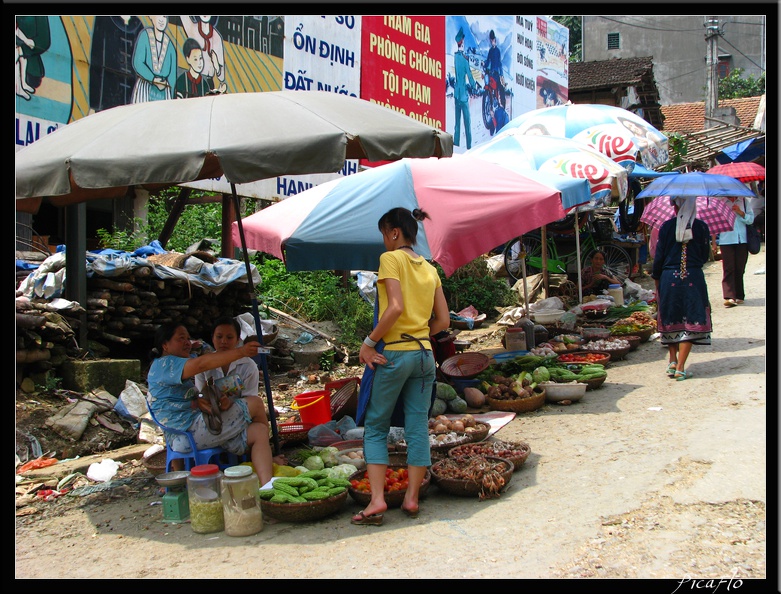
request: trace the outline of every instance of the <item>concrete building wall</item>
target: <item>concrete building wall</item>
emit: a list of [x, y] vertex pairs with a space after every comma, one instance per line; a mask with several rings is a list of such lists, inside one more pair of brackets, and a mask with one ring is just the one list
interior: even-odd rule
[[[631, 15], [583, 16], [583, 61], [591, 61], [646, 56], [653, 56], [655, 78], [660, 94], [661, 105], [678, 103], [703, 101], [705, 97], [707, 44], [705, 38], [707, 16], [700, 15], [650, 16]], [[717, 16], [723, 34], [718, 41], [719, 56], [727, 60], [731, 69], [744, 68], [744, 77], [752, 74], [757, 78], [766, 68], [766, 15], [740, 16]], [[611, 33], [619, 33], [619, 49], [608, 49], [608, 38]]]

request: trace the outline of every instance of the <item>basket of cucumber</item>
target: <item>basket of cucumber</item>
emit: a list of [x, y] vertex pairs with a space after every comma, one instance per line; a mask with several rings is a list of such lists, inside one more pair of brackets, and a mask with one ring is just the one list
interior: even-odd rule
[[568, 383], [574, 381], [587, 384], [587, 391], [595, 389], [602, 385], [605, 381], [607, 376], [607, 372], [602, 364], [587, 364], [577, 365], [574, 364], [565, 366], [549, 367], [550, 380], [557, 383]]

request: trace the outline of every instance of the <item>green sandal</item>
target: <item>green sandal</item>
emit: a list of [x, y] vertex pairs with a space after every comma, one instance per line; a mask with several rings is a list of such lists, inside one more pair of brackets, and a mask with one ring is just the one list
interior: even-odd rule
[[674, 377], [677, 370], [676, 368], [677, 366], [677, 362], [670, 362], [667, 368], [666, 373], [668, 377], [672, 378]]
[[692, 374], [686, 371], [676, 371], [674, 376], [677, 382], [678, 381], [682, 381], [690, 378], [693, 377]]

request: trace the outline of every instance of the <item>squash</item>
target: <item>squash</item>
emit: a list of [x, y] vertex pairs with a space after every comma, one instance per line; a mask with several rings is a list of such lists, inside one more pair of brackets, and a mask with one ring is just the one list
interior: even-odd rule
[[436, 397], [445, 401], [449, 401], [453, 399], [459, 397], [454, 387], [444, 382], [439, 382], [439, 380], [436, 384]]
[[454, 399], [447, 401], [447, 406], [450, 411], [457, 413], [465, 413], [468, 407], [467, 402], [463, 399], [457, 396]]
[[443, 400], [439, 398], [435, 398], [432, 404], [431, 409], [429, 415], [432, 418], [445, 413], [447, 409], [447, 403]]
[[482, 391], [477, 388], [471, 387], [466, 387], [463, 391], [464, 399], [467, 403], [469, 407], [477, 409], [482, 408], [485, 403], [486, 399], [486, 395]]

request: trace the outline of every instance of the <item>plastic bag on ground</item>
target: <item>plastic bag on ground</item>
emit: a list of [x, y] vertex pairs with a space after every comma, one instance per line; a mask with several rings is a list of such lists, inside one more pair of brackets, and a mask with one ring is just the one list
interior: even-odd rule
[[106, 482], [112, 479], [116, 474], [119, 468], [119, 463], [111, 459], [105, 459], [98, 463], [92, 463], [88, 468], [86, 476], [90, 479], [97, 482]]

